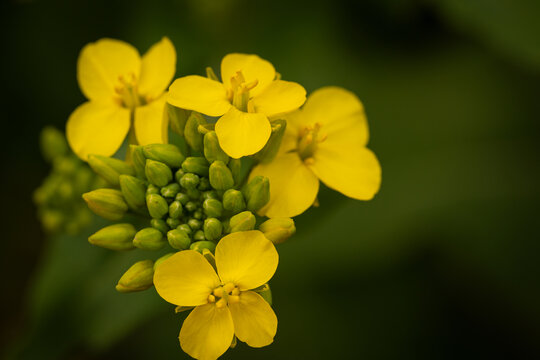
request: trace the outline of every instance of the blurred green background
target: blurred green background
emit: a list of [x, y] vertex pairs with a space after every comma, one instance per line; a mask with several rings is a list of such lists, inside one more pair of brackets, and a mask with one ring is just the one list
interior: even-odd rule
[[144, 253], [115, 254], [89, 245], [84, 237], [100, 226], [99, 222], [79, 237], [45, 237], [36, 218], [30, 195], [50, 170], [39, 154], [38, 133], [48, 123], [63, 129], [70, 112], [84, 100], [76, 82], [76, 60], [81, 47], [104, 36], [130, 41], [142, 52], [165, 35], [170, 37], [178, 51], [177, 77], [189, 74], [203, 74], [207, 64], [217, 69], [222, 56], [230, 52], [256, 53], [272, 62], [285, 79], [302, 83], [309, 92], [326, 85], [340, 85], [357, 93], [365, 105], [371, 130], [370, 146], [379, 157], [384, 171], [381, 191], [372, 202], [356, 202], [325, 188], [320, 193], [320, 206], [296, 218], [298, 231], [293, 240], [280, 246], [280, 266], [273, 280], [274, 307], [279, 319], [278, 333], [272, 346], [254, 350], [242, 344], [225, 354], [224, 359], [387, 359], [540, 358], [540, 293], [539, 174], [538, 142], [540, 113], [540, 5], [537, 0], [386, 0], [280, 1], [218, 0], [166, 1], [64, 1], [14, 0], [1, 4], [3, 91], [2, 249], [1, 253], [0, 350], [9, 359], [186, 359], [176, 340], [184, 315], [178, 315], [151, 290], [135, 294], [118, 294], [114, 289], [117, 279], [134, 260], [146, 257]]

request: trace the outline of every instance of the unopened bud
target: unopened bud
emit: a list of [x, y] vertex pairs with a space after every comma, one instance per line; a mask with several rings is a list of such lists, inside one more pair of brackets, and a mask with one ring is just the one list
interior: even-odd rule
[[55, 158], [63, 156], [67, 154], [69, 148], [65, 137], [63, 133], [51, 126], [47, 126], [41, 131], [40, 138], [40, 145], [43, 156], [49, 163]]
[[164, 246], [165, 242], [162, 232], [152, 227], [148, 227], [141, 230], [136, 233], [132, 243], [138, 248], [144, 250], [159, 250]]
[[244, 197], [240, 191], [233, 189], [229, 189], [224, 193], [223, 198], [223, 208], [235, 214], [236, 214], [246, 209], [246, 205]]
[[206, 249], [214, 253], [216, 245], [214, 242], [210, 241], [206, 241], [202, 240], [204, 241], [198, 241], [191, 244], [190, 249], [202, 253], [204, 249]]
[[136, 210], [140, 209], [144, 207], [146, 202], [146, 189], [145, 182], [133, 176], [129, 175], [119, 175], [119, 182], [121, 191], [126, 202], [131, 209]]
[[202, 225], [202, 222], [199, 220], [195, 219], [191, 218], [193, 219], [189, 219], [187, 223], [193, 231], [196, 231], [200, 229]]
[[180, 184], [183, 188], [188, 189], [195, 189], [199, 183], [201, 181], [200, 180], [199, 176], [193, 173], [185, 173], [180, 180]]
[[143, 148], [142, 146], [134, 145], [130, 145], [129, 151], [131, 152], [131, 158], [132, 164], [136, 173], [137, 177], [142, 178], [146, 177], [145, 176], [145, 172], [146, 158], [144, 155]]
[[107, 189], [99, 189], [86, 193], [82, 195], [88, 206], [94, 213], [106, 219], [114, 221], [121, 219], [128, 210], [128, 206], [124, 200], [122, 194], [119, 190], [111, 189]]
[[230, 218], [229, 224], [231, 233], [236, 232], [253, 230], [255, 227], [256, 219], [254, 215], [249, 211], [244, 211]]
[[202, 220], [203, 216], [203, 213], [201, 209], [200, 208], [198, 209], [194, 212], [192, 216], [196, 219], [201, 220]]
[[188, 195], [184, 193], [178, 193], [175, 198], [175, 200], [179, 201], [183, 204], [181, 205], [186, 205], [189, 201], [190, 200]]
[[197, 187], [198, 190], [203, 191], [209, 190], [211, 188], [210, 183], [208, 178], [204, 177], [203, 176], [200, 180], [199, 184]]
[[156, 260], [153, 266], [153, 270], [155, 271], [160, 264], [164, 261], [171, 257], [171, 256], [175, 254], [174, 252], [170, 252], [172, 253], [168, 253], [162, 256]]
[[210, 183], [214, 189], [221, 190], [226, 190], [232, 188], [234, 185], [234, 180], [231, 172], [229, 168], [221, 161], [217, 160], [212, 163], [209, 170], [209, 177]]
[[154, 269], [153, 271], [154, 262], [151, 260], [145, 260], [134, 263], [123, 275], [116, 286], [116, 290], [123, 293], [147, 290], [149, 288], [153, 285], [153, 279]]
[[272, 305], [272, 294], [270, 286], [267, 284], [265, 284], [261, 286], [260, 287], [253, 290], [254, 291], [258, 294], [270, 305]]
[[161, 162], [172, 168], [179, 168], [186, 157], [181, 153], [178, 147], [172, 144], [150, 144], [143, 147], [143, 151], [146, 158]]
[[262, 164], [270, 163], [274, 159], [277, 154], [281, 144], [286, 129], [287, 123], [285, 120], [278, 120], [272, 121], [272, 132], [270, 138], [266, 144], [254, 157]]
[[162, 187], [160, 191], [162, 196], [166, 198], [174, 198], [180, 190], [181, 189], [179, 184], [177, 183], [172, 183], [168, 185], [163, 187]]
[[152, 184], [149, 184], [147, 187], [146, 191], [146, 195], [155, 194], [160, 194], [160, 187], [158, 187]]
[[169, 228], [173, 229], [176, 228], [182, 223], [180, 219], [177, 219], [169, 217], [170, 218], [167, 218], [166, 222], [169, 227]]
[[217, 240], [221, 237], [222, 233], [223, 227], [221, 223], [218, 219], [214, 218], [207, 218], [204, 222], [204, 224], [203, 229], [205, 238], [212, 241]]
[[193, 237], [194, 241], [202, 241], [206, 240], [205, 235], [203, 230], [198, 230], [194, 233]]
[[208, 176], [209, 170], [209, 165], [207, 160], [203, 157], [187, 157], [182, 164], [182, 169], [187, 173], [192, 173], [196, 174], [200, 176]]
[[254, 212], [258, 210], [268, 203], [270, 196], [270, 186], [268, 178], [261, 176], [256, 176], [249, 181], [249, 182], [242, 190], [243, 195], [247, 201], [247, 209]]
[[199, 206], [196, 202], [190, 201], [188, 201], [185, 205], [186, 210], [188, 210], [190, 212], [194, 212]]
[[175, 230], [170, 230], [167, 234], [167, 239], [171, 247], [178, 250], [184, 250], [188, 249], [191, 243], [191, 239], [189, 235], [186, 231], [178, 229], [173, 229]]
[[134, 226], [128, 223], [123, 224], [117, 224], [108, 226], [101, 229], [89, 237], [88, 240], [91, 244], [111, 250], [129, 250], [135, 248], [132, 242], [136, 232]]
[[223, 206], [221, 202], [219, 200], [215, 199], [208, 199], [203, 202], [203, 210], [207, 217], [212, 218], [218, 218], [222, 216], [223, 212]]
[[242, 160], [240, 159], [230, 159], [228, 166], [232, 173], [235, 185], [239, 186], [244, 181], [246, 176], [247, 176], [247, 172], [242, 169]]
[[182, 230], [186, 232], [190, 237], [192, 233], [193, 232], [191, 228], [188, 224], [182, 224], [177, 227], [178, 230]]
[[200, 191], [196, 189], [188, 189], [187, 188], [186, 193], [190, 199], [196, 200], [200, 199], [201, 195]]
[[219, 196], [215, 190], [211, 190], [203, 192], [203, 198], [204, 200], [211, 199], [215, 199], [219, 200]]
[[184, 134], [184, 130], [190, 111], [180, 108], [179, 108], [167, 103], [165, 110], [168, 117], [169, 123], [172, 131], [176, 133], [181, 136], [185, 135]]
[[151, 226], [156, 229], [160, 231], [161, 233], [165, 235], [169, 230], [169, 228], [165, 221], [161, 219], [152, 219], [150, 222]]
[[134, 175], [134, 170], [129, 164], [124, 161], [114, 158], [98, 155], [89, 155], [88, 159], [88, 163], [94, 172], [100, 176], [110, 184], [110, 185], [117, 186], [119, 185], [119, 175]]
[[183, 211], [183, 207], [180, 201], [173, 201], [169, 206], [169, 215], [171, 218], [178, 219], [182, 215]]
[[279, 244], [284, 242], [293, 235], [296, 231], [294, 221], [290, 218], [271, 218], [264, 222], [259, 226], [259, 230], [263, 233], [268, 240], [275, 244]]
[[180, 180], [185, 173], [183, 169], [179, 168], [181, 169], [178, 169], [175, 173], [175, 179], [179, 184]]
[[162, 196], [155, 194], [147, 195], [146, 200], [147, 207], [151, 217], [154, 218], [159, 219], [166, 215], [169, 210], [167, 202]]
[[210, 131], [204, 135], [204, 154], [209, 163], [211, 163], [214, 161], [219, 160], [226, 164], [228, 163], [229, 157], [221, 148], [215, 131]]
[[165, 164], [161, 162], [149, 159], [146, 161], [145, 172], [146, 176], [149, 182], [157, 186], [162, 187], [168, 184], [173, 178], [171, 169]]
[[184, 130], [184, 137], [189, 146], [194, 150], [198, 152], [203, 152], [203, 135], [199, 133], [198, 129], [199, 125], [206, 124], [206, 119], [200, 114], [194, 111], [192, 111], [186, 123]]

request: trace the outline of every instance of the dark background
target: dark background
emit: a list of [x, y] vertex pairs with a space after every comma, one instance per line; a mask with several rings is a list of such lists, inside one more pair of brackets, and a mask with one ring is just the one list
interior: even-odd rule
[[379, 157], [383, 171], [382, 189], [372, 202], [358, 202], [323, 188], [319, 206], [296, 218], [298, 234], [280, 248], [280, 266], [271, 284], [280, 327], [273, 345], [255, 350], [241, 344], [222, 358], [299, 359], [382, 359], [531, 358], [540, 356], [540, 270], [538, 125], [540, 118], [540, 5], [537, 0], [387, 0], [295, 1], [203, 0], [181, 1], [64, 1], [12, 0], [2, 4], [2, 225], [1, 249], [0, 348], [9, 359], [185, 359], [176, 339], [183, 319], [152, 290], [128, 295], [116, 293], [113, 286], [126, 268], [143, 253], [116, 254], [90, 246], [84, 238], [100, 226], [99, 222], [79, 237], [45, 237], [36, 218], [30, 195], [50, 170], [39, 154], [38, 139], [40, 128], [51, 123], [62, 130], [71, 111], [84, 100], [76, 81], [76, 60], [81, 47], [102, 37], [114, 37], [134, 44], [142, 53], [163, 36], [170, 36], [178, 52], [177, 76], [203, 73], [207, 65], [218, 69], [221, 57], [230, 52], [256, 53], [272, 62], [285, 79], [300, 82], [309, 92], [326, 85], [339, 85], [356, 92], [365, 104], [371, 131], [370, 147]]

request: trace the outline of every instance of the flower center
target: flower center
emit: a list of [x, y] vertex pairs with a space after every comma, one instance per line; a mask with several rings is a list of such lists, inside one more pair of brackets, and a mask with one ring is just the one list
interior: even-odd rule
[[237, 286], [232, 283], [228, 283], [218, 287], [214, 289], [212, 293], [208, 297], [208, 303], [215, 303], [216, 307], [221, 308], [231, 304], [239, 302], [240, 298], [239, 299], [240, 291]]
[[320, 123], [316, 123], [313, 125], [307, 126], [300, 130], [297, 145], [297, 150], [302, 160], [305, 160], [313, 157], [314, 154], [317, 149], [319, 143], [323, 142], [326, 138], [326, 135], [321, 136], [319, 132], [322, 126]]
[[136, 75], [132, 73], [128, 78], [120, 75], [118, 79], [120, 84], [115, 88], [115, 92], [118, 94], [120, 102], [123, 106], [127, 108], [132, 109], [138, 106], [144, 105], [145, 103], [144, 99], [138, 95], [137, 86], [137, 80]]
[[232, 104], [234, 106], [241, 111], [248, 112], [248, 104], [250, 97], [249, 91], [256, 87], [259, 84], [257, 79], [247, 84], [243, 75], [241, 71], [237, 71], [236, 75], [231, 78], [231, 89], [228, 90], [228, 97]]

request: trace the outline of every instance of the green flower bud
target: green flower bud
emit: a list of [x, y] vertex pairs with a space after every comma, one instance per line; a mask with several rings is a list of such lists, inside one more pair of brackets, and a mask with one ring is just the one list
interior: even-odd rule
[[173, 201], [169, 206], [169, 215], [171, 218], [178, 219], [182, 215], [183, 211], [183, 207], [180, 201]]
[[64, 156], [68, 153], [69, 149], [66, 139], [63, 133], [51, 126], [47, 126], [41, 131], [40, 136], [40, 145], [42, 154], [45, 159], [49, 162], [58, 157]]
[[145, 260], [134, 263], [123, 275], [116, 286], [116, 290], [120, 292], [125, 293], [145, 290], [149, 288], [153, 285], [153, 279], [154, 269], [153, 271], [154, 262], [151, 260]]
[[142, 146], [134, 145], [130, 145], [131, 159], [134, 169], [138, 177], [143, 178], [145, 177], [146, 158], [143, 151], [143, 147]]
[[142, 229], [135, 234], [135, 238], [133, 240], [133, 244], [138, 248], [144, 250], [159, 250], [164, 246], [165, 242], [162, 232], [152, 227]]
[[203, 191], [209, 190], [211, 188], [210, 183], [208, 178], [204, 177], [203, 176], [200, 180], [199, 184], [197, 188], [198, 190]]
[[183, 169], [179, 168], [181, 169], [178, 169], [175, 173], [175, 179], [179, 184], [180, 182], [180, 180], [185, 173]]
[[40, 218], [42, 225], [46, 231], [51, 232], [55, 232], [59, 230], [64, 222], [65, 218], [63, 213], [56, 210], [48, 209], [40, 213]]
[[181, 205], [186, 205], [189, 201], [189, 196], [187, 194], [183, 193], [178, 193], [175, 198], [175, 200], [179, 201], [183, 204]]
[[146, 196], [146, 201], [147, 207], [152, 218], [160, 219], [168, 213], [169, 209], [168, 205], [166, 201], [162, 196], [155, 194], [151, 194]]
[[146, 176], [149, 182], [157, 186], [162, 187], [168, 184], [172, 179], [172, 172], [170, 168], [165, 164], [161, 162], [149, 159], [146, 161], [145, 172]]
[[202, 253], [203, 249], [206, 249], [214, 253], [216, 245], [214, 242], [210, 241], [198, 241], [193, 243], [192, 243], [190, 247], [190, 250], [194, 250], [199, 252]]
[[208, 176], [209, 172], [209, 165], [207, 161], [204, 157], [187, 157], [182, 164], [182, 169], [187, 173], [192, 173], [196, 174], [200, 176]]
[[176, 229], [185, 231], [190, 237], [192, 233], [193, 232], [191, 228], [188, 224], [180, 224]]
[[188, 189], [195, 189], [199, 183], [200, 179], [198, 178], [200, 177], [195, 174], [191, 173], [186, 173], [180, 180], [180, 184], [183, 188]]
[[223, 212], [223, 206], [221, 202], [219, 200], [215, 199], [208, 199], [203, 202], [203, 210], [207, 217], [214, 218], [218, 218], [222, 216]]
[[152, 184], [149, 184], [146, 190], [146, 195], [155, 194], [160, 194], [160, 188]]
[[202, 241], [206, 240], [203, 230], [197, 230], [193, 236], [194, 241]]
[[283, 137], [285, 133], [287, 122], [281, 119], [279, 120], [272, 121], [272, 132], [270, 137], [263, 149], [258, 152], [254, 157], [259, 163], [264, 164], [270, 163], [276, 156], [282, 142]]
[[145, 207], [146, 201], [146, 187], [145, 182], [133, 176], [129, 175], [119, 175], [119, 182], [122, 194], [126, 202], [131, 209], [136, 210], [140, 209]]
[[229, 218], [222, 220], [223, 229], [223, 233], [226, 234], [231, 233], [230, 222], [230, 218]]
[[230, 159], [228, 166], [232, 173], [235, 185], [238, 186], [243, 183], [244, 180], [247, 175], [247, 172], [243, 170], [242, 161], [241, 159]]
[[191, 243], [191, 240], [189, 235], [186, 231], [178, 229], [173, 229], [175, 230], [170, 230], [167, 234], [167, 239], [171, 247], [178, 250], [184, 250], [188, 249]]
[[269, 305], [272, 305], [272, 293], [269, 285], [267, 284], [265, 284], [253, 290], [254, 291], [260, 295]]
[[65, 157], [55, 158], [53, 162], [53, 171], [63, 175], [71, 175], [75, 174], [80, 167], [82, 163], [77, 157], [73, 156], [67, 156]]
[[105, 180], [111, 185], [115, 186], [119, 186], [119, 175], [134, 175], [134, 169], [128, 164], [124, 161], [117, 159], [99, 155], [89, 155], [88, 159], [88, 163], [94, 172], [100, 176]]
[[222, 235], [223, 227], [221, 223], [218, 219], [214, 218], [207, 218], [204, 222], [203, 229], [205, 238], [212, 241], [218, 240], [221, 236]]
[[192, 111], [186, 123], [184, 130], [184, 137], [189, 146], [194, 150], [198, 152], [203, 152], [203, 135], [199, 133], [198, 129], [199, 125], [206, 124], [206, 119], [200, 114], [194, 111]]
[[119, 190], [109, 189], [98, 189], [82, 195], [88, 206], [94, 213], [106, 219], [114, 221], [120, 220], [128, 210], [128, 206], [124, 200], [122, 194]]
[[228, 163], [229, 157], [221, 148], [215, 131], [210, 131], [204, 135], [204, 154], [209, 163], [211, 163], [217, 160], [221, 161], [226, 164]]
[[196, 202], [190, 201], [186, 203], [185, 208], [190, 212], [194, 212], [199, 206]]
[[200, 208], [198, 209], [193, 213], [193, 217], [196, 219], [201, 220], [203, 219], [203, 212]]
[[270, 186], [268, 178], [261, 176], [255, 176], [242, 190], [243, 195], [247, 201], [247, 209], [254, 212], [258, 210], [268, 203], [270, 196]]
[[184, 134], [184, 129], [188, 118], [191, 111], [180, 108], [174, 106], [170, 104], [166, 103], [165, 108], [166, 114], [168, 118], [171, 130], [181, 136], [185, 135]]
[[195, 219], [191, 218], [193, 219], [189, 219], [187, 223], [193, 231], [196, 231], [200, 229], [202, 225], [202, 222], [199, 220]]
[[215, 190], [211, 190], [203, 192], [203, 200], [211, 199], [215, 199], [219, 200], [219, 196]]
[[178, 147], [172, 144], [151, 144], [143, 146], [143, 152], [146, 158], [161, 162], [172, 168], [179, 168], [186, 157], [181, 153]]
[[211, 165], [209, 171], [209, 177], [210, 183], [214, 189], [221, 190], [226, 190], [232, 188], [234, 185], [234, 180], [231, 172], [229, 168], [222, 161], [216, 160]]
[[169, 230], [169, 227], [166, 222], [162, 219], [152, 219], [150, 222], [151, 226], [156, 229], [160, 231], [162, 234], [166, 234]]
[[224, 193], [223, 198], [223, 208], [235, 214], [236, 214], [246, 209], [246, 205], [244, 197], [240, 191], [233, 189], [229, 189]]
[[292, 236], [296, 232], [294, 221], [290, 218], [271, 218], [264, 222], [259, 226], [259, 230], [265, 235], [268, 240], [272, 241], [272, 243], [277, 244], [282, 243]]
[[168, 217], [170, 218], [167, 218], [166, 222], [171, 229], [174, 229], [178, 227], [182, 222], [180, 219], [176, 219], [172, 218]]
[[200, 191], [196, 189], [188, 189], [187, 188], [186, 193], [190, 199], [196, 200], [200, 199], [201, 195]]
[[179, 184], [177, 183], [172, 183], [168, 185], [163, 187], [162, 187], [160, 191], [162, 196], [166, 198], [175, 198], [175, 197], [180, 190], [181, 189]]
[[253, 230], [255, 227], [256, 219], [254, 215], [249, 211], [244, 211], [230, 218], [229, 223], [231, 233], [242, 231], [246, 231]]
[[135, 248], [132, 242], [136, 232], [136, 230], [133, 225], [127, 223], [123, 224], [117, 224], [108, 226], [101, 229], [89, 237], [88, 240], [91, 244], [111, 250], [130, 250]]
[[161, 263], [169, 258], [176, 253], [172, 252], [171, 252], [162, 256], [156, 260], [153, 266], [153, 268], [154, 272]]

